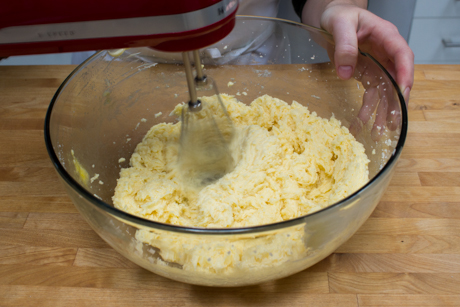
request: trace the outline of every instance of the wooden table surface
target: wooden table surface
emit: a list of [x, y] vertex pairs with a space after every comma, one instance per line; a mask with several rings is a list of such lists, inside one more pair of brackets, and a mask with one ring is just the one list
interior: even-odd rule
[[57, 88], [74, 67], [66, 66], [0, 67], [0, 306], [266, 306], [460, 306], [460, 66], [417, 65], [409, 109], [409, 136], [395, 175], [384, 197], [371, 217], [351, 239], [330, 256], [313, 267], [290, 277], [256, 286], [236, 288], [209, 288], [178, 283], [150, 273], [120, 256], [92, 231], [74, 207], [60, 183], [46, 152], [43, 135], [44, 118], [49, 103]]

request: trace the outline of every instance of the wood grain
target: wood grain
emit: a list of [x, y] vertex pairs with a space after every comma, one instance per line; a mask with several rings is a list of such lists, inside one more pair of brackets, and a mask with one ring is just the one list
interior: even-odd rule
[[36, 153], [28, 154], [22, 154], [20, 155], [12, 153], [0, 153], [0, 161], [2, 161], [2, 166], [5, 167], [50, 167], [49, 157], [44, 156], [42, 150], [40, 155]]
[[399, 186], [403, 185], [408, 186], [421, 186], [420, 178], [418, 174], [416, 172], [410, 173], [412, 172], [396, 172], [393, 177], [391, 183], [390, 181], [390, 185], [395, 186]]
[[29, 213], [21, 212], [0, 212], [0, 228], [23, 228]]
[[31, 212], [28, 216], [26, 221], [22, 228], [27, 229], [47, 229], [64, 230], [68, 229], [77, 230], [92, 230], [88, 224], [79, 213], [41, 213]]
[[420, 181], [423, 186], [460, 186], [460, 172], [420, 172], [419, 175]]
[[138, 268], [138, 266], [121, 255], [114, 250], [110, 248], [79, 248], [73, 265], [81, 267], [97, 267], [130, 268]]
[[39, 247], [41, 246], [15, 245], [2, 244], [0, 251], [0, 265], [11, 265], [15, 264], [24, 265], [49, 265], [70, 266], [74, 263], [77, 252], [77, 248]]
[[60, 184], [45, 184], [41, 182], [37, 181], [33, 181], [26, 185], [22, 182], [13, 181], [5, 182], [0, 181], [0, 194], [7, 197], [14, 196], [19, 194], [23, 196], [46, 196], [50, 195], [59, 196], [65, 196], [67, 192], [65, 192]]
[[108, 246], [93, 230], [74, 230], [68, 229], [64, 231], [62, 230], [44, 230], [38, 231], [34, 229], [1, 228], [2, 234], [0, 237], [0, 244], [33, 246], [48, 247], [68, 247], [77, 248], [81, 247], [94, 248], [107, 248]]
[[454, 133], [449, 132], [451, 131], [445, 131], [439, 134], [435, 133], [413, 133], [408, 136], [411, 136], [407, 138], [405, 146], [407, 146], [407, 149], [410, 150], [414, 147], [422, 148], [436, 146], [451, 146], [459, 144], [460, 138], [460, 134]]
[[[210, 293], [219, 293], [223, 294], [238, 291], [239, 288], [242, 293], [250, 292], [250, 287], [230, 288], [212, 288], [193, 286], [186, 284], [175, 282], [147, 271], [138, 267], [136, 268], [115, 268], [64, 266], [37, 265], [0, 265], [0, 285], [20, 285], [37, 286], [60, 287], [84, 287], [127, 290], [150, 290], [155, 289], [155, 291], [162, 292], [174, 291], [178, 294], [187, 289], [193, 288]], [[263, 293], [271, 291], [281, 294], [286, 295], [290, 293], [306, 294], [313, 293], [329, 293], [328, 278], [327, 273], [319, 272], [311, 272], [305, 271], [278, 281], [269, 282], [256, 286], [251, 287]], [[304, 284], [298, 284], [296, 279], [300, 277], [304, 279]]]
[[0, 181], [9, 182], [29, 182], [34, 181], [49, 182], [56, 183], [56, 173], [54, 169], [50, 167], [46, 168], [40, 167], [0, 167]]
[[403, 201], [409, 199], [412, 201], [425, 202], [458, 202], [460, 195], [460, 187], [455, 186], [455, 187], [448, 186], [446, 187], [420, 187], [406, 186], [408, 187], [400, 186], [391, 186], [387, 189], [387, 193], [382, 197], [382, 201]]
[[358, 295], [358, 302], [360, 307], [381, 306], [381, 307], [388, 306], [420, 307], [451, 307], [458, 306], [458, 302], [460, 301], [460, 295], [405, 295], [379, 294], [381, 295]]
[[335, 253], [309, 269], [309, 271], [320, 272], [335, 272], [358, 273], [375, 273], [382, 272], [405, 273], [460, 273], [460, 255], [444, 254], [411, 254], [367, 253], [357, 254], [347, 253], [343, 254], [339, 253]]
[[334, 253], [311, 268], [289, 277], [255, 286], [235, 288], [210, 288], [186, 285], [150, 273], [121, 256], [91, 230], [68, 198], [48, 157], [43, 139], [43, 124], [48, 105], [57, 88], [75, 66], [0, 67], [0, 237], [0, 306], [268, 306], [364, 307], [369, 306], [460, 306], [460, 66], [434, 65], [417, 65], [409, 109], [409, 131], [406, 144], [394, 176], [380, 203], [362, 228]]
[[[0, 199], [0, 212], [9, 212], [13, 211], [20, 212], [41, 212], [64, 213], [79, 213], [67, 195], [65, 196], [36, 196], [38, 195], [30, 196], [14, 195], [12, 196], [5, 196]], [[59, 182], [55, 182], [55, 184], [59, 184]]]
[[384, 292], [390, 294], [430, 294], [445, 295], [460, 294], [460, 273], [450, 273], [446, 274], [440, 273], [347, 273], [335, 272], [333, 273], [328, 273], [330, 288], [332, 293], [350, 294], [352, 293], [359, 294], [374, 294]]
[[413, 121], [409, 126], [409, 132], [420, 134], [437, 133], [443, 133], [447, 132], [457, 134], [460, 132], [460, 125], [455, 121]]
[[[226, 288], [205, 288], [189, 286], [179, 291], [175, 288], [168, 289], [128, 290], [113, 289], [62, 287], [0, 285], [0, 297], [4, 296], [3, 306], [26, 306], [35, 307], [36, 302], [41, 302], [40, 306], [106, 306], [170, 306], [174, 307], [209, 306], [228, 306], [232, 307], [251, 306], [285, 306], [302, 307], [306, 306], [317, 307], [358, 307], [356, 294], [307, 294], [300, 292], [289, 291], [289, 289], [267, 288], [253, 287], [224, 289]], [[284, 293], [278, 290], [288, 290]]]
[[432, 70], [425, 70], [424, 72], [426, 80], [450, 80], [448, 81], [456, 80], [460, 81], [460, 72], [458, 71], [452, 71]]
[[450, 236], [418, 235], [386, 235], [380, 234], [366, 235], [356, 234], [336, 250], [337, 253], [374, 253], [397, 254], [403, 253], [428, 254], [455, 254], [460, 253], [460, 236], [456, 235]]
[[409, 121], [425, 121], [425, 115], [424, 111], [420, 110], [409, 110], [408, 115]]
[[428, 121], [435, 122], [445, 122], [443, 123], [457, 122], [457, 124], [460, 120], [460, 110], [425, 110], [423, 111], [422, 111], [425, 117]]
[[460, 219], [460, 202], [455, 202], [451, 203], [447, 202], [383, 202], [385, 201], [379, 203], [378, 207], [374, 211], [371, 216], [377, 218], [441, 218]]
[[402, 154], [403, 159], [411, 160], [412, 159], [434, 159], [432, 158], [441, 159], [454, 159], [453, 162], [458, 157], [458, 153], [460, 150], [460, 145], [456, 145], [453, 141], [450, 145], [433, 146], [431, 147], [414, 145], [410, 146], [406, 146]]
[[422, 235], [445, 236], [453, 236], [460, 233], [460, 220], [454, 219], [441, 219], [419, 218], [405, 218], [403, 223], [393, 218], [369, 218], [357, 232], [357, 234], [364, 235], [372, 235], [376, 233], [386, 235]]
[[[445, 111], [456, 111], [460, 110], [460, 99], [457, 97], [450, 99], [441, 98], [437, 97], [428, 97], [426, 98], [422, 96], [415, 98], [411, 96], [409, 107], [408, 105], [409, 110], [422, 110]], [[420, 81], [416, 85], [417, 90], [423, 91], [420, 85]]]

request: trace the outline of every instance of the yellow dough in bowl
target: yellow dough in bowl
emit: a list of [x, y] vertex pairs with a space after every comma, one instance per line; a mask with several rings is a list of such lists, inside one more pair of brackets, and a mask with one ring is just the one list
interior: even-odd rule
[[[368, 160], [364, 148], [336, 118], [323, 119], [295, 101], [290, 105], [283, 101], [266, 95], [257, 98], [249, 106], [237, 101], [235, 97], [222, 94], [222, 100], [235, 126], [235, 136], [229, 148], [236, 165], [233, 171], [196, 192], [185, 188], [178, 170], [178, 158], [181, 123], [163, 123], [153, 126], [136, 148], [130, 160], [130, 167], [121, 170], [113, 199], [114, 205], [120, 209], [147, 219], [176, 225], [211, 228], [232, 228], [267, 224], [295, 218], [324, 208], [346, 197], [360, 188], [368, 181]], [[303, 226], [299, 225], [256, 238], [250, 236], [238, 240], [209, 238], [196, 238], [192, 236], [142, 229], [136, 231], [136, 238], [140, 245], [136, 248], [142, 253], [142, 243], [157, 248], [161, 257], [154, 259], [148, 255], [150, 261], [179, 264], [183, 270], [208, 273], [233, 274], [246, 278], [248, 268], [259, 268], [262, 275], [268, 273], [262, 269], [304, 257], [308, 250]], [[215, 96], [201, 98], [205, 107], [218, 110], [218, 101]], [[172, 114], [180, 115], [183, 105], [177, 105]]]
[[[248, 106], [237, 101], [234, 97], [222, 94], [222, 99], [235, 126], [236, 134], [230, 147], [235, 163], [235, 169], [217, 181], [207, 186], [194, 195], [184, 188], [177, 169], [180, 124], [163, 123], [153, 126], [136, 149], [130, 160], [131, 167], [121, 170], [113, 201], [117, 208], [148, 219], [177, 225], [213, 228], [243, 227], [272, 223], [290, 219], [316, 211], [342, 199], [358, 189], [368, 181], [368, 159], [362, 145], [333, 117], [329, 120], [321, 118], [295, 101], [290, 105], [278, 99], [266, 95], [258, 98]], [[204, 105], [211, 108], [219, 108], [216, 97], [203, 97]], [[173, 113], [180, 114], [183, 105], [178, 105]]]

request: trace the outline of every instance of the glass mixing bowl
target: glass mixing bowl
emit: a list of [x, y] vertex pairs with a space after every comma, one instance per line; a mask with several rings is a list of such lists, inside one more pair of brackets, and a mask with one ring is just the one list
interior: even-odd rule
[[229, 94], [248, 104], [261, 94], [267, 94], [290, 103], [295, 100], [324, 118], [336, 117], [364, 146], [369, 160], [369, 182], [346, 198], [322, 210], [284, 222], [244, 228], [210, 229], [174, 226], [145, 219], [119, 210], [112, 205], [112, 198], [120, 170], [129, 166], [129, 158], [150, 127], [161, 122], [176, 122], [177, 118], [169, 115], [177, 103], [188, 100], [186, 80], [180, 54], [161, 53], [147, 48], [99, 52], [75, 69], [59, 88], [51, 103], [46, 117], [45, 140], [50, 157], [73, 203], [91, 226], [108, 244], [128, 259], [150, 271], [165, 277], [191, 284], [213, 286], [237, 286], [255, 284], [288, 276], [311, 266], [331, 254], [336, 248], [349, 239], [366, 220], [377, 205], [391, 178], [405, 141], [407, 130], [407, 111], [402, 95], [389, 73], [368, 55], [360, 53], [355, 77], [345, 82], [337, 78], [334, 66], [329, 60], [328, 51], [333, 50], [330, 36], [323, 31], [301, 24], [283, 20], [245, 16], [238, 16], [234, 31], [222, 41], [200, 51], [206, 73], [214, 78], [221, 92]]

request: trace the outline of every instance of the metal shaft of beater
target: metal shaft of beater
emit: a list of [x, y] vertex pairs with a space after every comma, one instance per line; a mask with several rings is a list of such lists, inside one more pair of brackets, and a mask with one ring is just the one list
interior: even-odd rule
[[186, 76], [189, 92], [190, 100], [189, 105], [192, 107], [196, 106], [198, 103], [197, 95], [196, 90], [195, 81], [193, 77], [193, 74], [189, 56], [187, 51], [182, 53], [183, 60]]
[[198, 50], [194, 50], [193, 53], [194, 60], [196, 73], [196, 79], [197, 83], [203, 85], [201, 84], [206, 83], [206, 77], [203, 73], [200, 56], [199, 57], [199, 52]]

